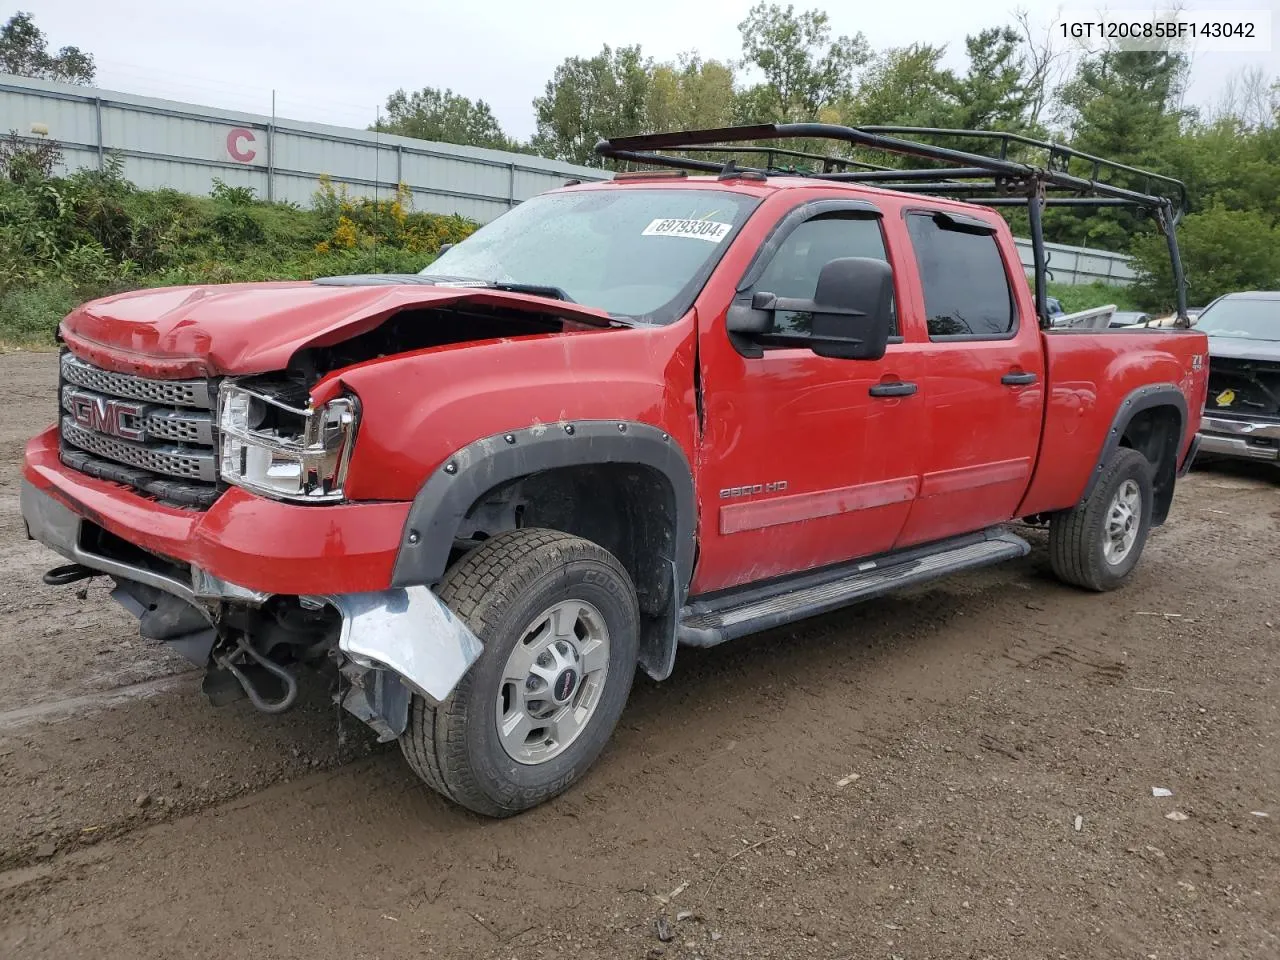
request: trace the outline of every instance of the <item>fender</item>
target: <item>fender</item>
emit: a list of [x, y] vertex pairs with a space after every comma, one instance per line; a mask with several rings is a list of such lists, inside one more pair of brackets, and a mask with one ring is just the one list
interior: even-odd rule
[[[695, 555], [697, 510], [692, 469], [680, 445], [660, 428], [634, 421], [594, 421], [588, 420], [534, 426], [486, 437], [461, 448], [435, 470], [419, 490], [408, 513], [392, 577], [392, 587], [436, 584], [444, 576], [455, 537], [469, 508], [486, 492], [508, 481], [553, 468], [608, 463], [644, 465], [658, 471], [671, 484], [675, 507], [674, 556], [663, 558], [673, 567], [676, 589], [671, 596], [675, 610], [682, 604], [692, 578]], [[669, 618], [671, 630], [662, 630], [662, 639], [650, 633], [642, 643], [642, 666], [659, 680], [670, 674], [675, 641], [674, 618]]]
[[[1173, 383], [1155, 383], [1138, 388], [1127, 394], [1116, 412], [1093, 471], [1080, 498], [1080, 503], [1086, 501], [1093, 491], [1106, 463], [1118, 447], [1132, 419], [1144, 410], [1160, 406], [1172, 406], [1177, 409], [1179, 417], [1177, 439], [1178, 449], [1175, 454], [1180, 450], [1188, 416], [1186, 399], [1181, 391]], [[1156, 514], [1163, 520], [1162, 512], [1167, 513], [1167, 503], [1163, 512], [1157, 507]], [[1175, 462], [1175, 473], [1178, 466]]]

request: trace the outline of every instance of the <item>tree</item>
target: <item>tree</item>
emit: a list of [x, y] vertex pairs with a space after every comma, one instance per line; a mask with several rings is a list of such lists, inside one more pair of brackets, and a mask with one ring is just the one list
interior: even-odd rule
[[854, 125], [894, 124], [912, 126], [950, 127], [958, 106], [955, 94], [957, 80], [952, 72], [940, 66], [946, 48], [923, 44], [914, 44], [907, 47], [890, 49], [878, 54], [867, 69], [847, 109], [847, 119]]
[[1192, 124], [1169, 145], [1170, 174], [1185, 183], [1195, 206], [1202, 209], [1214, 206], [1243, 211], [1258, 211], [1273, 217], [1280, 211], [1280, 129], [1273, 127], [1250, 129], [1240, 118], [1224, 117], [1211, 123]]
[[482, 100], [473, 101], [450, 90], [427, 87], [409, 94], [401, 88], [390, 95], [386, 103], [386, 118], [375, 124], [374, 129], [387, 133], [427, 140], [504, 150], [515, 149], [516, 145], [504, 132], [487, 103]]
[[725, 127], [733, 123], [735, 99], [734, 88], [734, 74], [731, 66], [717, 61], [704, 61], [695, 54], [683, 54], [673, 63], [659, 64], [651, 68], [646, 100], [644, 128], [650, 132], [658, 132]]
[[1025, 72], [1025, 88], [1028, 94], [1028, 127], [1034, 130], [1039, 128], [1050, 99], [1064, 72], [1066, 61], [1065, 53], [1057, 45], [1054, 33], [1055, 23], [1049, 23], [1041, 33], [1032, 24], [1030, 12], [1021, 8], [1015, 14], [1016, 29], [1024, 52]]
[[[1174, 51], [1130, 51], [1107, 49], [1082, 57], [1074, 77], [1059, 89], [1060, 117], [1066, 125], [1071, 144], [1078, 149], [1111, 160], [1158, 172], [1169, 171], [1174, 161], [1172, 154], [1182, 124], [1189, 116], [1179, 105], [1189, 66], [1187, 55]], [[1054, 240], [1126, 251], [1139, 227], [1132, 213], [1122, 210], [1105, 210], [1083, 213], [1059, 209], [1045, 214], [1046, 233]], [[1141, 182], [1129, 181], [1129, 185], [1142, 188]]]
[[615, 50], [606, 45], [599, 54], [590, 58], [572, 57], [562, 61], [546, 85], [544, 95], [534, 100], [537, 130], [531, 145], [540, 154], [584, 165], [603, 166], [602, 160], [594, 154], [594, 144], [602, 138], [640, 133], [645, 129], [646, 106], [651, 80], [651, 62], [644, 59], [639, 46], [622, 47]]
[[56, 54], [49, 53], [46, 35], [36, 26], [31, 13], [17, 12], [0, 29], [0, 72], [18, 76], [87, 85], [93, 81], [96, 71], [93, 56], [73, 46], [62, 47]]
[[1174, 51], [1130, 51], [1109, 49], [1082, 58], [1075, 76], [1060, 88], [1061, 115], [1076, 147], [1114, 160], [1135, 161], [1162, 160], [1161, 151], [1173, 140], [1187, 114], [1179, 105], [1189, 68], [1187, 55]]
[[743, 122], [808, 121], [819, 119], [824, 111], [847, 99], [853, 94], [856, 71], [870, 59], [870, 49], [862, 33], [832, 39], [828, 15], [813, 9], [796, 15], [794, 6], [758, 3], [738, 26], [742, 39], [744, 64], [756, 67], [764, 76], [764, 83], [746, 89], [738, 113]]
[[1227, 79], [1214, 112], [1216, 118], [1236, 120], [1248, 130], [1274, 127], [1280, 119], [1280, 80], [1271, 83], [1261, 67], [1243, 67]]
[[1011, 27], [989, 28], [965, 39], [968, 58], [968, 70], [954, 87], [957, 104], [955, 120], [957, 126], [967, 129], [994, 129], [1021, 133], [1033, 124], [1029, 115], [1035, 96], [1028, 85], [1029, 77], [1027, 59], [1021, 48], [1021, 38]]

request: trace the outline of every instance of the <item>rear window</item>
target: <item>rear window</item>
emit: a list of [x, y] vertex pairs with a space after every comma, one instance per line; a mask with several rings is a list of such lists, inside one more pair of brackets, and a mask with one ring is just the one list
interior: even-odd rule
[[920, 272], [926, 308], [928, 330], [931, 340], [958, 337], [982, 339], [1001, 339], [1011, 336], [1016, 330], [1011, 288], [994, 234], [955, 224], [946, 218], [928, 214], [912, 214], [906, 219]]

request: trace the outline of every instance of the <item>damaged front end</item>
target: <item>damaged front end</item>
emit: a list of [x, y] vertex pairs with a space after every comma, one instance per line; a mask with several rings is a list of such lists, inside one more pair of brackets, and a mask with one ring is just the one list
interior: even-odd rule
[[138, 618], [141, 636], [165, 644], [205, 669], [204, 691], [215, 705], [246, 698], [268, 714], [288, 710], [298, 698], [302, 669], [320, 667], [336, 678], [336, 700], [388, 740], [404, 731], [412, 695], [442, 702], [481, 652], [481, 643], [425, 585], [389, 588], [414, 490], [383, 479], [413, 474], [358, 465], [355, 452], [362, 430], [377, 461], [378, 438], [407, 411], [372, 389], [376, 423], [365, 424], [365, 401], [342, 375], [369, 364], [473, 342], [500, 345], [613, 329], [603, 312], [526, 293], [398, 282], [391, 284], [328, 284], [147, 291], [97, 301], [73, 312], [60, 328], [66, 348], [59, 360], [59, 423], [27, 444], [21, 507], [30, 533], [69, 561], [45, 576], [48, 583], [69, 583], [104, 575], [114, 579], [113, 597]]
[[416, 694], [436, 705], [445, 699], [484, 649], [477, 636], [424, 585], [370, 592], [319, 596], [268, 595], [221, 579], [198, 567], [151, 553], [118, 537], [25, 481], [20, 498], [29, 534], [72, 561], [45, 574], [47, 584], [66, 584], [106, 574], [114, 580], [111, 596], [138, 619], [142, 637], [164, 643], [206, 671], [201, 688], [215, 706], [246, 698], [260, 711], [279, 714], [293, 706], [298, 696], [300, 670], [311, 668], [331, 673], [335, 680], [334, 700], [375, 730], [381, 741], [396, 739], [405, 729], [411, 697]]
[[258, 606], [222, 599], [208, 607], [216, 638], [207, 653], [204, 691], [216, 705], [246, 696], [260, 710], [274, 714], [288, 709], [297, 697], [297, 669], [336, 667], [334, 701], [371, 727], [382, 741], [398, 738], [407, 725], [410, 699], [416, 693], [434, 706], [445, 700], [483, 650], [481, 642], [427, 587], [418, 586], [363, 593], [324, 596], [270, 597]]

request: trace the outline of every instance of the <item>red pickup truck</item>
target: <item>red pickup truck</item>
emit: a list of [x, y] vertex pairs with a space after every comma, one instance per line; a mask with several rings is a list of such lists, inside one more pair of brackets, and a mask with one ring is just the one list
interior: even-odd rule
[[[1039, 207], [1055, 201], [1133, 197], [1163, 216], [1176, 262], [1172, 200], [1073, 176], [1064, 161], [1042, 167], [951, 151], [882, 131], [807, 126], [751, 128], [602, 142], [601, 154], [675, 169], [620, 174], [609, 183], [573, 184], [525, 202], [445, 253], [421, 274], [139, 291], [84, 304], [61, 323], [60, 421], [27, 444], [21, 504], [29, 533], [71, 561], [45, 575], [54, 584], [107, 574], [145, 637], [165, 641], [206, 668], [205, 691], [216, 704], [244, 696], [271, 713], [293, 704], [300, 665], [336, 665], [336, 700], [402, 749], [417, 774], [447, 797], [485, 815], [508, 816], [561, 792], [593, 763], [623, 710], [637, 666], [659, 681], [671, 674], [678, 645], [708, 646], [950, 573], [1025, 555], [1029, 544], [1001, 525], [1019, 518], [1048, 524], [1052, 567], [1065, 582], [1106, 591], [1126, 581], [1192, 457], [1207, 385], [1207, 338], [1191, 329], [1085, 332], [1047, 330]], [[773, 146], [762, 169], [691, 156], [703, 144], [821, 136], [922, 158], [932, 169], [889, 170], [836, 158], [808, 176], [777, 170]], [[1038, 268], [1033, 298], [1008, 227], [995, 209], [937, 195], [978, 193], [976, 170], [987, 171], [992, 201], [1030, 201]]]

